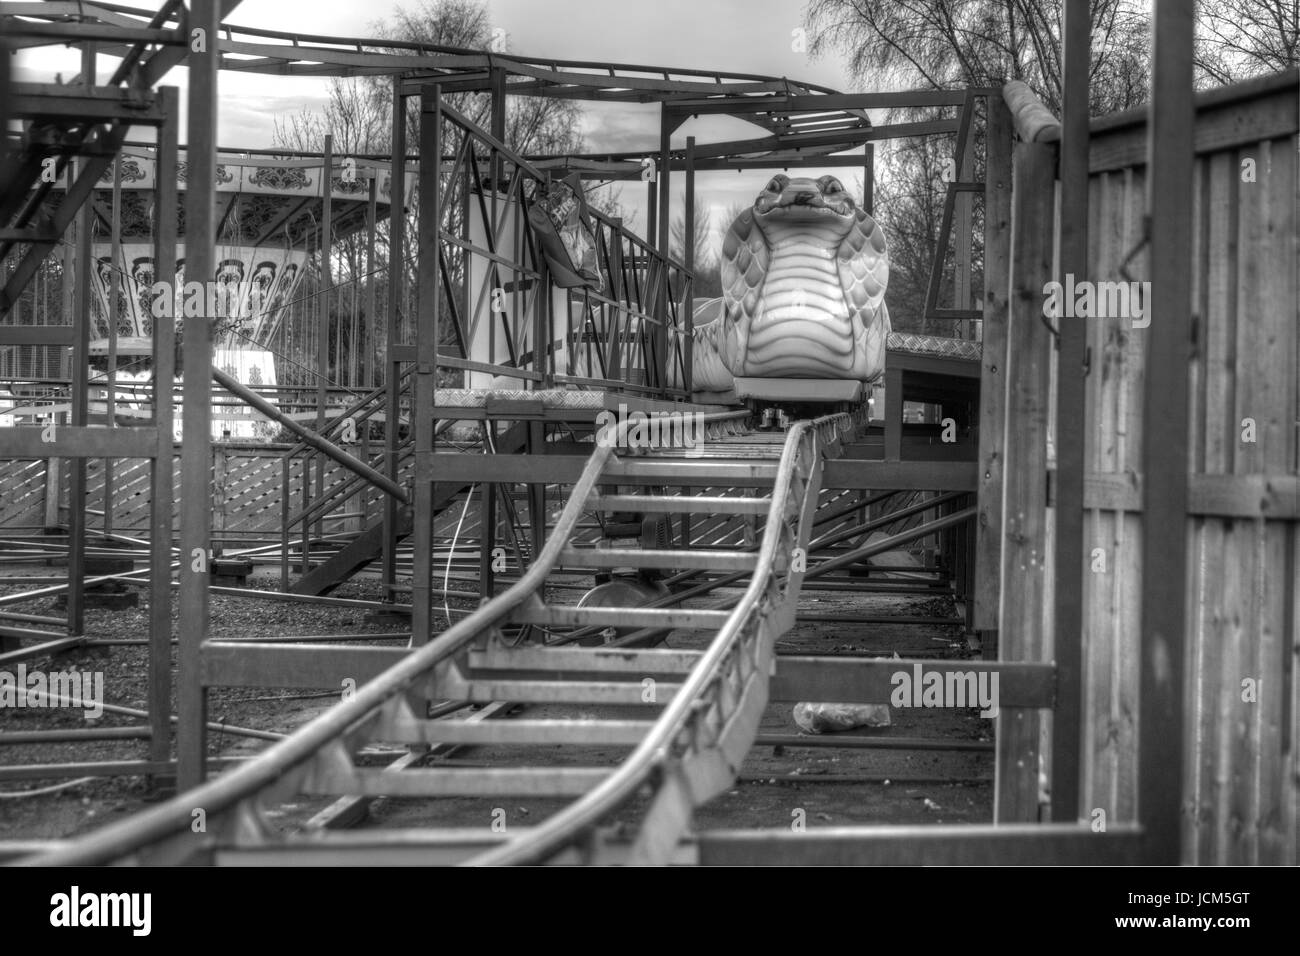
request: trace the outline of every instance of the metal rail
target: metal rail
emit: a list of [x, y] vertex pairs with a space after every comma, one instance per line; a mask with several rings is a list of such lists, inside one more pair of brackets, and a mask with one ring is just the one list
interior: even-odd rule
[[[744, 595], [654, 727], [614, 774], [587, 795], [523, 836], [469, 861], [476, 864], [532, 864], [543, 862], [565, 847], [585, 840], [592, 829], [657, 775], [660, 784], [648, 816], [660, 825], [644, 828], [631, 857], [632, 862], [666, 863], [681, 834], [666, 825], [675, 817], [685, 828], [691, 809], [731, 783], [754, 739], [767, 698], [767, 685], [776, 638], [792, 624], [802, 574], [790, 559], [793, 549], [806, 545], [820, 485], [820, 442], [836, 439], [835, 426], [843, 416], [796, 423], [787, 435], [774, 485], [757, 566]], [[738, 673], [755, 697], [728, 715], [721, 699]], [[725, 727], [738, 717], [748, 719], [731, 748], [716, 748]]]
[[[782, 444], [773, 473], [766, 529], [751, 583], [729, 616], [719, 615], [717, 636], [686, 675], [665, 709], [620, 768], [547, 823], [469, 862], [510, 863], [541, 861], [578, 844], [588, 845], [592, 828], [648, 782], [656, 792], [633, 860], [665, 863], [690, 818], [690, 810], [730, 783], [754, 738], [766, 699], [775, 639], [792, 622], [803, 566], [790, 558], [793, 549], [807, 544], [816, 507], [821, 461], [849, 425], [848, 416], [838, 415], [794, 425]], [[474, 679], [459, 671], [473, 647], [480, 654], [561, 654], [570, 673], [575, 652], [595, 660], [612, 652], [596, 649], [507, 648], [493, 638], [509, 621], [567, 609], [546, 607], [541, 601], [548, 574], [565, 563], [574, 531], [604, 482], [646, 456], [615, 456], [614, 446], [625, 444], [626, 421], [614, 441], [598, 443], [539, 557], [513, 586], [357, 690], [355, 696], [334, 706], [257, 757], [172, 800], [52, 851], [16, 862], [43, 865], [100, 864], [135, 856], [148, 862], [184, 860], [210, 853], [225, 841], [275, 852], [275, 844], [266, 845], [256, 809], [260, 804], [334, 778], [356, 779], [349, 755], [394, 726], [412, 726], [407, 694]], [[191, 832], [196, 807], [205, 811], [209, 833]], [[705, 417], [713, 425], [736, 417], [730, 413]], [[718, 613], [677, 611], [679, 615]], [[681, 551], [685, 564], [693, 552]]]

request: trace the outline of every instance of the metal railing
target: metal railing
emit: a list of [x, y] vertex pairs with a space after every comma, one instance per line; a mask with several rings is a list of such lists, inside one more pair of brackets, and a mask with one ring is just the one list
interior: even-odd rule
[[549, 184], [549, 175], [444, 102], [423, 118], [444, 125], [440, 139], [451, 159], [440, 176], [438, 271], [442, 303], [441, 318], [449, 322], [460, 355], [438, 352], [437, 367], [465, 372], [467, 380], [479, 383], [498, 377], [519, 382], [519, 389], [565, 384], [683, 398], [686, 391], [671, 388], [673, 363], [685, 381], [685, 343], [691, 328], [690, 310], [686, 308], [693, 277], [686, 267], [597, 210], [590, 210], [602, 289], [571, 288], [560, 311], [551, 294], [553, 288], [536, 233], [526, 213]]
[[[356, 473], [345, 476], [327, 487], [325, 483], [326, 474], [321, 453], [304, 439], [284, 453], [281, 463], [281, 588], [288, 591], [291, 562], [291, 541], [296, 537], [299, 543], [300, 570], [304, 573], [309, 569], [312, 545], [312, 525], [316, 524], [319, 539], [323, 519], [353, 496], [362, 496], [358, 504], [363, 517], [370, 511], [367, 495], [375, 483]], [[400, 407], [395, 414], [388, 407], [388, 386], [383, 384], [338, 411], [319, 432], [320, 438], [338, 439], [351, 429], [358, 437], [359, 459], [376, 471], [386, 470], [383, 450], [371, 454], [370, 423], [379, 414], [384, 414], [384, 428], [400, 428]], [[411, 456], [412, 445], [409, 438], [397, 444], [398, 468]], [[301, 495], [297, 512], [292, 511], [291, 492], [296, 485]], [[408, 366], [401, 374], [398, 388], [409, 379], [412, 367]], [[293, 481], [296, 462], [299, 481]]]

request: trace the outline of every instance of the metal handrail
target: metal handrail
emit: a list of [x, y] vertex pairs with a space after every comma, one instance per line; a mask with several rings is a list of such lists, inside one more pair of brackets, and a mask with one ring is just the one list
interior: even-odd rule
[[[630, 293], [627, 302], [595, 292], [585, 293], [591, 299], [625, 314], [627, 322], [633, 317], [644, 326], [662, 327], [670, 339], [675, 358], [682, 350], [681, 340], [690, 334], [692, 317], [681, 310], [672, 289], [673, 283], [686, 287], [693, 281], [693, 273], [665, 250], [660, 250], [595, 209], [589, 210], [605, 242], [619, 243], [618, 262], [631, 261], [633, 271], [642, 270], [645, 282], [656, 276], [654, 302], [634, 301]], [[445, 121], [464, 138], [454, 153], [451, 170], [455, 177], [462, 162], [481, 166], [486, 161], [469, 148], [470, 144], [488, 149], [487, 166], [502, 164], [501, 178], [510, 182], [499, 190], [525, 207], [529, 201], [523, 187], [528, 180], [537, 185], [547, 182], [550, 174], [529, 162], [525, 157], [451, 106], [440, 101], [434, 122]], [[449, 231], [445, 222], [438, 222], [438, 267], [443, 266], [444, 244], [459, 249], [465, 260], [480, 256], [509, 268], [517, 276], [538, 280], [544, 273], [517, 263], [510, 267], [494, 244], [499, 221], [487, 219], [486, 248], [474, 244]], [[532, 374], [543, 380], [556, 375], [572, 375], [554, 366], [554, 336], [545, 329], [534, 328], [534, 337], [553, 341], [535, 341], [527, 352], [533, 364]], [[512, 354], [509, 362], [468, 363], [468, 357], [454, 360], [440, 354], [438, 360], [452, 367], [519, 375], [523, 370], [523, 356], [516, 356], [513, 343], [507, 342]], [[665, 397], [684, 394], [647, 369], [650, 390]], [[459, 319], [453, 309], [452, 322], [467, 323], [479, 315], [483, 305], [481, 294]], [[450, 217], [458, 204], [451, 200], [457, 185], [448, 185], [439, 206]], [[532, 225], [525, 215], [520, 222], [524, 245], [532, 249], [536, 241]], [[592, 379], [602, 386], [617, 389], [636, 384], [613, 378]], [[463, 342], [468, 330], [462, 327], [457, 329]], [[506, 165], [512, 169], [510, 176], [503, 175]], [[638, 334], [650, 334], [647, 327]]]

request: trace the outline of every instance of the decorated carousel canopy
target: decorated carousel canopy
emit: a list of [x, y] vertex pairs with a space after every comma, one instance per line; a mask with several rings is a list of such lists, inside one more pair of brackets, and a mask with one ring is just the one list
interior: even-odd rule
[[[218, 233], [211, 287], [200, 277], [185, 274], [185, 220], [183, 199], [179, 201], [175, 316], [183, 317], [185, 283], [202, 281], [208, 299], [216, 304], [218, 350], [264, 349], [276, 331], [323, 236], [324, 186], [320, 159], [257, 158], [220, 153], [216, 175]], [[163, 277], [155, 276], [153, 234], [156, 162], [151, 148], [129, 146], [121, 155], [120, 241], [117, 262], [112, 261], [112, 170], [105, 172], [92, 205], [96, 219], [93, 234], [92, 354], [107, 353], [110, 316], [115, 310], [119, 355], [148, 355], [156, 307], [152, 287]], [[365, 226], [371, 178], [376, 182], [377, 216], [386, 218], [391, 187], [391, 166], [383, 162], [336, 157], [330, 179], [332, 234], [336, 240]], [[177, 172], [178, 189], [186, 189], [188, 169], [182, 153]], [[115, 272], [118, 280], [117, 309], [109, 308]], [[407, 172], [407, 195], [415, 185], [415, 174]]]

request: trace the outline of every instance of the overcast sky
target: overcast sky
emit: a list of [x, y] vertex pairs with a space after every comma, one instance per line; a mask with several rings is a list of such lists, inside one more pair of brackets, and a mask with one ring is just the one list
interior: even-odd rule
[[[837, 55], [814, 61], [793, 49], [793, 31], [801, 27], [804, 0], [488, 0], [491, 24], [506, 30], [508, 52], [530, 56], [779, 75], [848, 91], [849, 82]], [[223, 148], [269, 148], [276, 119], [324, 105], [328, 80], [222, 72], [220, 77], [219, 142]], [[388, 2], [360, 3], [355, 0], [243, 0], [228, 19], [236, 26], [344, 37], [376, 37], [378, 20], [389, 17], [400, 4]], [[658, 106], [585, 104], [584, 135], [591, 151], [651, 150], [658, 145]], [[699, 199], [719, 212], [734, 202], [749, 203], [767, 181], [767, 171], [703, 174], [696, 178]], [[59, 71], [67, 81], [80, 70], [76, 51], [50, 46], [18, 54], [18, 79], [49, 83]], [[675, 146], [694, 134], [700, 143], [762, 134], [757, 127], [725, 117], [687, 122], [674, 136]], [[635, 211], [637, 231], [645, 228], [644, 191], [638, 184], [623, 185], [621, 201]], [[177, 67], [163, 82], [181, 87], [184, 105], [185, 69]], [[835, 170], [853, 191], [856, 172]], [[100, 64], [101, 79], [118, 61], [105, 59]]]

